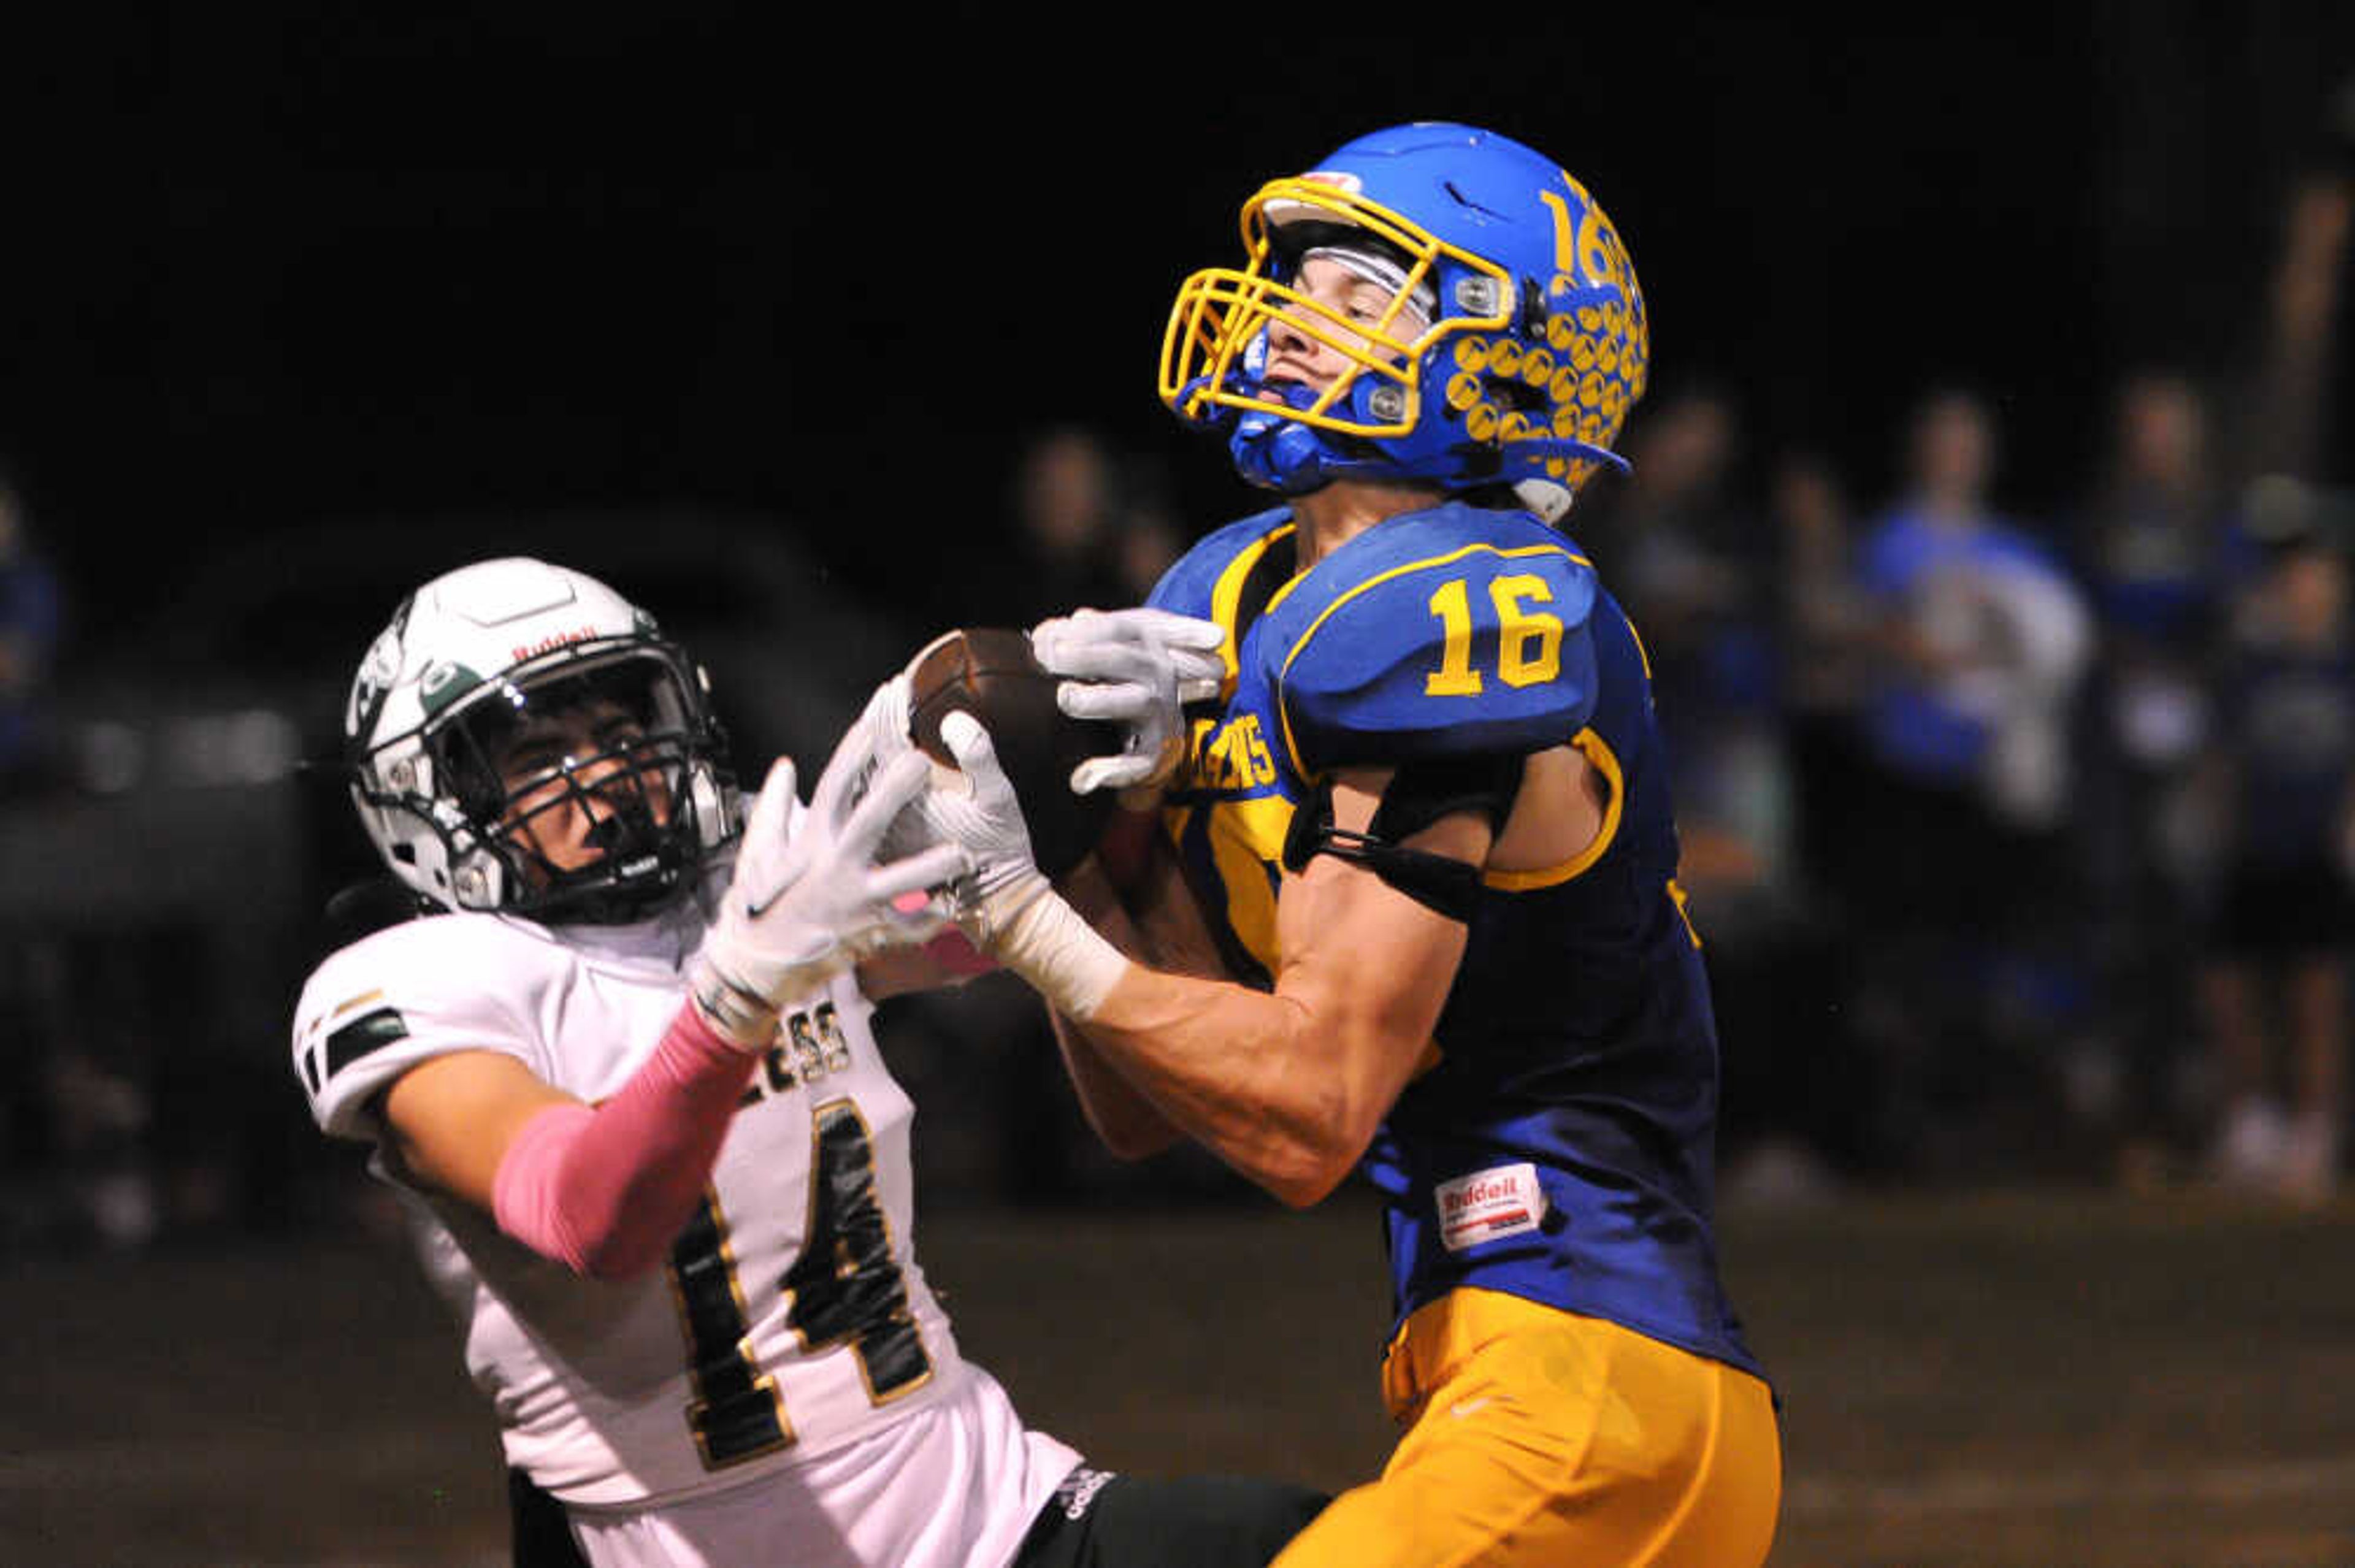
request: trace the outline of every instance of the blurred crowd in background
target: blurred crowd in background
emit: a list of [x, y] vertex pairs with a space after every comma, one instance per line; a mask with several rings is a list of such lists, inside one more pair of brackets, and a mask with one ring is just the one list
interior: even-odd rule
[[[2006, 507], [2006, 389], [1998, 383], [1907, 388], [1886, 475], [1846, 474], [1821, 453], [1753, 440], [1768, 387], [1689, 379], [1656, 387], [1624, 442], [1633, 475], [1596, 485], [1565, 523], [1645, 635], [1676, 779], [1687, 886], [1716, 985], [1725, 1072], [1721, 1185], [1728, 1200], [1806, 1202], [1894, 1184], [2071, 1180], [2318, 1203], [2348, 1178], [2348, 960], [2355, 937], [2355, 496], [2346, 488], [2346, 417], [2326, 395], [2348, 263], [2349, 185], [2334, 177], [2298, 189], [2243, 367], [2117, 366], [2108, 406], [2086, 410], [2073, 502], [2029, 516]], [[120, 1246], [336, 1222], [359, 1186], [357, 1157], [312, 1131], [284, 1061], [285, 1012], [319, 945], [325, 897], [366, 865], [336, 780], [298, 765], [331, 752], [337, 707], [357, 656], [410, 581], [312, 566], [304, 609], [193, 593], [220, 613], [166, 648], [113, 664], [42, 551], [41, 520], [0, 480], [0, 1251]], [[608, 575], [709, 664], [748, 778], [779, 750], [821, 758], [871, 685], [935, 630], [917, 606], [857, 603], [796, 550], [789, 520], [615, 516], [508, 544]], [[916, 1098], [927, 1202], [1244, 1199], [1244, 1187], [1190, 1154], [1124, 1168], [1092, 1149], [1029, 994], [991, 979], [888, 1006], [879, 1030]], [[1078, 605], [1133, 604], [1212, 517], [1180, 517], [1160, 456], [1075, 422], [1039, 432], [1011, 459], [996, 533], [974, 529], [963, 599], [1023, 624]], [[709, 579], [657, 581], [626, 545], [653, 532], [671, 552], [696, 528], [746, 565], [734, 588], [757, 607], [734, 618]]]

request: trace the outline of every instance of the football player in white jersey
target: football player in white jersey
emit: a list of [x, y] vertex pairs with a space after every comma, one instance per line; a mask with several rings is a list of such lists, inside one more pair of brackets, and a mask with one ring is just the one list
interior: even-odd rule
[[364, 826], [416, 912], [327, 956], [304, 987], [293, 1033], [294, 1067], [324, 1132], [373, 1144], [372, 1169], [401, 1197], [425, 1271], [459, 1318], [468, 1367], [494, 1409], [511, 1470], [565, 1510], [563, 1555], [605, 1565], [793, 1563], [798, 1568], [1146, 1568], [1263, 1563], [1327, 1499], [1295, 1487], [1233, 1477], [1146, 1480], [1087, 1469], [1071, 1446], [1026, 1427], [996, 1381], [965, 1360], [913, 1256], [910, 1106], [868, 1031], [876, 999], [964, 972], [935, 891], [965, 867], [949, 847], [882, 861], [881, 836], [929, 771], [904, 749], [879, 766], [872, 738], [900, 725], [905, 688], [888, 681], [802, 806], [792, 763], [776, 764], [748, 815], [740, 812], [700, 670], [640, 611], [592, 578], [541, 561], [508, 558], [464, 567], [420, 588], [368, 651], [346, 709], [352, 793]]

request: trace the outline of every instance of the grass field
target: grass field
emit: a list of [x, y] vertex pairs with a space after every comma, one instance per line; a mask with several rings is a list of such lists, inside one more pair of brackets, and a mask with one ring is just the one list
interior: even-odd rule
[[[1784, 1393], [1787, 1493], [1776, 1568], [2170, 1568], [2355, 1564], [2355, 1207], [2307, 1216], [2218, 1203], [2033, 1192], [1860, 1200], [1725, 1216], [1728, 1279]], [[213, 1564], [487, 1565], [502, 1562], [504, 1527], [495, 1446], [459, 1369], [452, 1333], [392, 1242], [358, 1232], [342, 1239], [14, 1264], [0, 1283], [0, 1563], [172, 1568]], [[1257, 1207], [1077, 1214], [954, 1209], [927, 1215], [921, 1248], [971, 1356], [996, 1371], [1029, 1418], [1116, 1467], [1275, 1471], [1337, 1488], [1372, 1472], [1389, 1445], [1374, 1376], [1384, 1317], [1373, 1213], [1346, 1202], [1304, 1217]]]

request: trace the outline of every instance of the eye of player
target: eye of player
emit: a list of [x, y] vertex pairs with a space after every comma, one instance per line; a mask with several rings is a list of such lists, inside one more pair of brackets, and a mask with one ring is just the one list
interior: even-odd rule
[[603, 763], [599, 777], [624, 770], [632, 752], [646, 739], [645, 727], [638, 716], [613, 701], [602, 699], [528, 718], [505, 752], [501, 773], [510, 790], [519, 790], [545, 781], [549, 773], [590, 770]]
[[522, 787], [547, 772], [578, 767], [582, 760], [627, 742], [627, 726], [619, 722], [589, 723], [573, 710], [537, 715], [527, 720], [505, 750], [500, 770], [510, 788]]
[[1336, 309], [1349, 321], [1372, 325], [1391, 315], [1390, 334], [1409, 340], [1421, 335], [1429, 325], [1433, 301], [1428, 284], [1418, 284], [1392, 315], [1393, 305], [1407, 284], [1408, 270], [1398, 261], [1374, 249], [1344, 245], [1324, 245], [1305, 252], [1295, 285], [1316, 301]]

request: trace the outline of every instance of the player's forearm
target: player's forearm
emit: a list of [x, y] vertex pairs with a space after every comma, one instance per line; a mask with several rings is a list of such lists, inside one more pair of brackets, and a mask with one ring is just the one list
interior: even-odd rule
[[1361, 1028], [1298, 996], [1257, 991], [1237, 984], [1176, 976], [1130, 965], [1085, 1026], [1088, 1038], [1103, 1058], [1168, 1121], [1284, 1202], [1300, 1208], [1317, 1202], [1341, 1182], [1362, 1155], [1397, 1089], [1378, 1063], [1393, 1053], [1385, 1042], [1358, 1038]]
[[[1297, 1207], [1318, 1201], [1349, 1172], [1428, 1047], [1465, 942], [1465, 926], [1389, 889], [1370, 873], [1338, 859], [1321, 859], [1285, 883], [1278, 909], [1280, 949], [1286, 956], [1272, 994], [1227, 980], [1182, 976], [1135, 961], [1032, 870], [988, 892], [973, 917], [985, 946], [1057, 1008], [1079, 1023], [1103, 1060], [1168, 1120], [1271, 1193]], [[1380, 793], [1351, 784], [1347, 807], [1355, 821], [1369, 818]], [[1445, 822], [1412, 841], [1433, 840], [1441, 848], [1486, 848], [1485, 824], [1463, 845], [1436, 841]], [[1101, 919], [1108, 912], [1082, 889], [1074, 889]]]
[[[1150, 1101], [1130, 1085], [1104, 1058], [1078, 1022], [1050, 1004], [1047, 1010], [1066, 1070], [1092, 1129], [1109, 1151], [1124, 1159], [1141, 1159], [1166, 1148], [1184, 1136]], [[1097, 859], [1091, 856], [1058, 885], [1077, 913], [1134, 962], [1150, 963], [1149, 955], [1114, 882]]]
[[1365, 1147], [1389, 1099], [1369, 1085], [1380, 1073], [1380, 1038], [1348, 1025], [1352, 1010], [1323, 995], [1316, 1006], [1298, 994], [1266, 994], [1232, 983], [1171, 975], [1135, 963], [1083, 920], [1066, 900], [1041, 888], [1013, 885], [984, 913], [991, 950], [1054, 1007], [1082, 1025], [1103, 1060], [1170, 1122], [1288, 1204], [1312, 1204], [1336, 1186]]
[[1105, 1148], [1122, 1159], [1141, 1159], [1167, 1149], [1185, 1136], [1151, 1102], [1124, 1080], [1077, 1023], [1050, 1007], [1049, 1016], [1065, 1067], [1090, 1126]]
[[604, 1279], [634, 1278], [661, 1263], [700, 1198], [756, 1057], [722, 1041], [691, 1004], [683, 1008], [655, 1052], [613, 1097], [593, 1108], [572, 1101], [547, 1107], [518, 1129], [500, 1160], [492, 1192], [492, 1212], [507, 1233], [583, 1276]]
[[1301, 1207], [1319, 1200], [1348, 1175], [1427, 1049], [1465, 941], [1465, 928], [1388, 891], [1371, 875], [1337, 861], [1320, 861], [1287, 883], [1279, 915], [1287, 960], [1271, 993], [1230, 981], [1182, 976], [1135, 962], [1060, 896], [1031, 897], [996, 929], [998, 956], [1082, 1027], [1096, 1053], [1167, 1120], [1284, 1201]]

